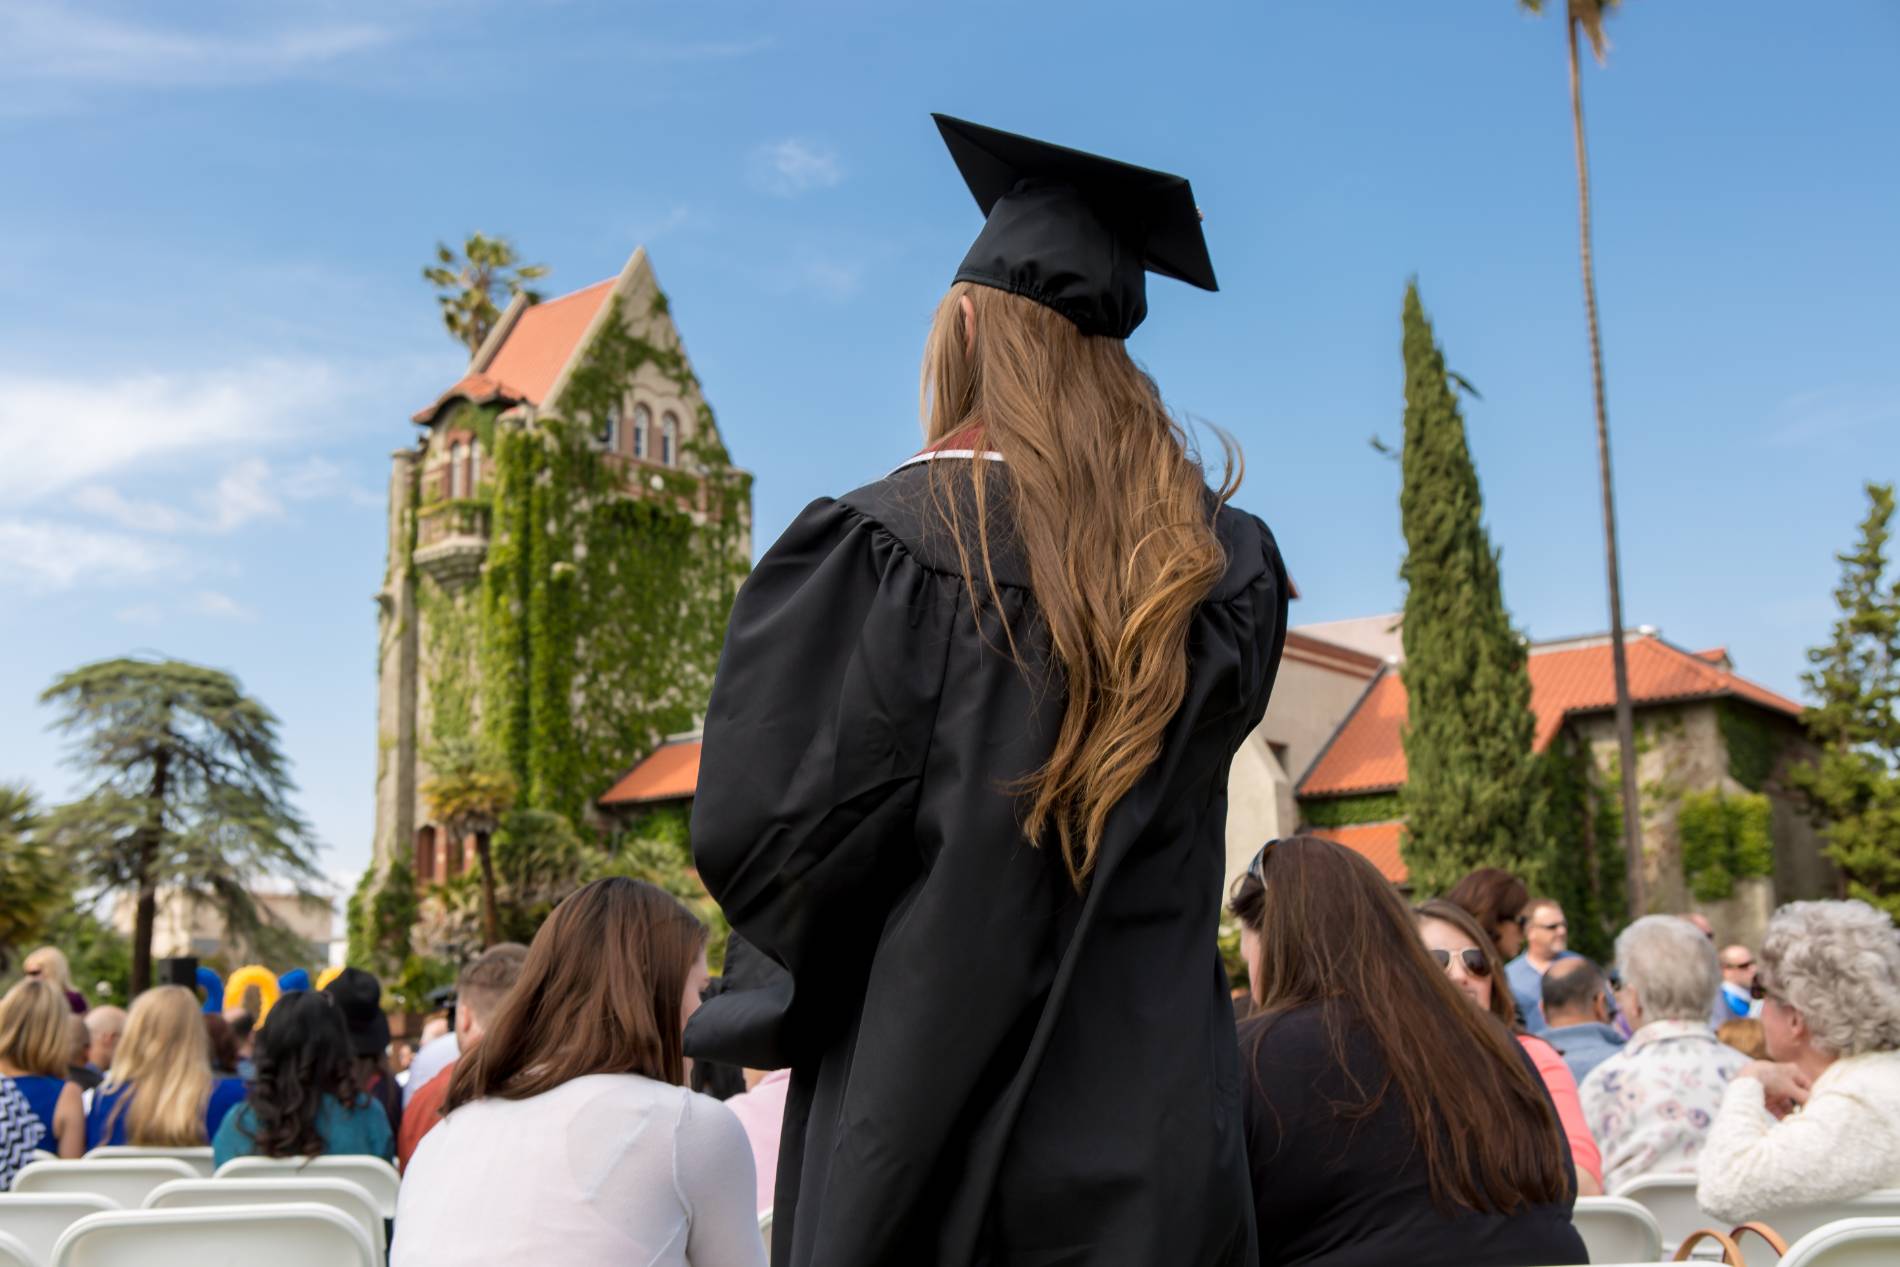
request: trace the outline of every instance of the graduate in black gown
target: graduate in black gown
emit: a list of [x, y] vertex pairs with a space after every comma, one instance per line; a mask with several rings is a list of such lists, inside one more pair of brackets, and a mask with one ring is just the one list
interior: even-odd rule
[[1270, 531], [1214, 490], [1123, 341], [1146, 314], [1146, 270], [1215, 288], [1187, 181], [941, 117], [938, 124], [987, 221], [931, 328], [924, 364], [926, 450], [875, 484], [810, 505], [767, 553], [738, 594], [707, 717], [691, 837], [700, 874], [734, 926], [733, 987], [700, 1009], [686, 1037], [693, 1055], [793, 1071], [777, 1181], [773, 1260], [780, 1267], [1252, 1265], [1256, 1254], [1232, 1005], [1216, 947], [1230, 757], [1264, 713], [1283, 646], [1288, 581]]

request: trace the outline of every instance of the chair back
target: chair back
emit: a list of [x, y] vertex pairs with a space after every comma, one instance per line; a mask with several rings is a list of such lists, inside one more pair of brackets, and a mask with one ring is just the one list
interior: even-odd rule
[[61, 1239], [49, 1267], [205, 1267], [209, 1264], [264, 1264], [268, 1267], [375, 1267], [371, 1243], [355, 1220], [331, 1206], [298, 1202], [257, 1205], [125, 1210], [90, 1215], [74, 1224]]
[[215, 1170], [212, 1147], [206, 1146], [169, 1148], [114, 1145], [102, 1145], [85, 1153], [87, 1160], [170, 1158], [183, 1161], [194, 1169], [200, 1177], [211, 1178]]
[[375, 1202], [382, 1219], [394, 1220], [400, 1176], [393, 1166], [379, 1158], [363, 1155], [325, 1155], [316, 1157], [274, 1158], [251, 1156], [231, 1159], [216, 1171], [219, 1180], [245, 1180], [262, 1177], [276, 1178], [287, 1177], [340, 1178], [361, 1186]]
[[1763, 1212], [1752, 1217], [1770, 1226], [1792, 1246], [1799, 1239], [1829, 1224], [1850, 1218], [1900, 1218], [1900, 1189], [1881, 1189], [1854, 1198], [1813, 1206], [1791, 1207]]
[[123, 1209], [138, 1209], [152, 1190], [168, 1180], [196, 1177], [196, 1171], [189, 1164], [174, 1158], [115, 1158], [95, 1160], [86, 1159], [34, 1162], [18, 1171], [11, 1190], [15, 1193], [81, 1193], [102, 1196]]
[[1655, 1217], [1661, 1231], [1664, 1255], [1672, 1255], [1679, 1244], [1699, 1229], [1726, 1224], [1705, 1214], [1696, 1199], [1696, 1176], [1692, 1174], [1657, 1174], [1637, 1177], [1615, 1194], [1643, 1206]]
[[119, 1208], [114, 1201], [102, 1196], [82, 1193], [8, 1193], [0, 1194], [0, 1230], [22, 1243], [36, 1266], [50, 1261], [59, 1238], [70, 1225], [86, 1215]]
[[189, 1208], [298, 1202], [319, 1204], [336, 1208], [357, 1223], [369, 1238], [381, 1267], [385, 1236], [384, 1221], [373, 1197], [358, 1184], [338, 1178], [286, 1177], [255, 1176], [241, 1183], [218, 1179], [176, 1180], [163, 1185], [147, 1196], [145, 1209]]
[[1890, 1267], [1900, 1260], [1900, 1218], [1856, 1218], [1836, 1221], [1809, 1233], [1790, 1245], [1788, 1253], [1781, 1260], [1782, 1267]]
[[5, 1232], [0, 1232], [0, 1267], [41, 1267], [43, 1260], [37, 1256], [18, 1238]]
[[1623, 1197], [1583, 1197], [1576, 1200], [1572, 1216], [1573, 1225], [1581, 1237], [1593, 1262], [1656, 1262], [1662, 1258], [1662, 1230], [1654, 1215], [1643, 1205]]

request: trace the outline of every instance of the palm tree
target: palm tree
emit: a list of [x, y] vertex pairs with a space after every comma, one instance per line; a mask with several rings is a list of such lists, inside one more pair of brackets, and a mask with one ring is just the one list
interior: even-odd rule
[[472, 834], [475, 838], [481, 876], [483, 947], [500, 941], [495, 872], [491, 847], [491, 835], [514, 806], [518, 788], [512, 774], [481, 745], [470, 738], [443, 742], [429, 756], [435, 773], [420, 789], [434, 817], [442, 824], [454, 848]]
[[[1580, 81], [1579, 30], [1588, 38], [1600, 65], [1608, 48], [1602, 25], [1607, 14], [1621, 0], [1569, 0], [1566, 22], [1570, 95], [1579, 202], [1580, 254], [1591, 361], [1604, 529], [1615, 700], [1615, 719], [1619, 746], [1623, 832], [1627, 872], [1626, 890], [1632, 917], [1645, 912], [1641, 812], [1626, 650], [1624, 643], [1620, 575], [1602, 352], [1591, 239], [1591, 198]], [[1533, 13], [1543, 12], [1543, 0], [1519, 0], [1520, 6]]]
[[437, 288], [444, 324], [451, 336], [468, 347], [471, 357], [479, 350], [501, 315], [498, 297], [522, 295], [531, 303], [539, 302], [541, 295], [525, 284], [548, 274], [546, 265], [520, 265], [517, 252], [508, 240], [475, 233], [466, 238], [460, 257], [448, 244], [437, 242], [435, 264], [422, 269], [423, 278]]

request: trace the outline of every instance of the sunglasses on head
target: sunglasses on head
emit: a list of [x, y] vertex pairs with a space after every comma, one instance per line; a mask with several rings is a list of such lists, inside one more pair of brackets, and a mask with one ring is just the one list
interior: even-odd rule
[[[1487, 978], [1490, 974], [1490, 963], [1481, 949], [1468, 948], [1458, 952], [1463, 968], [1468, 975], [1477, 978]], [[1451, 952], [1441, 948], [1432, 948], [1429, 953], [1441, 969], [1448, 969], [1451, 962]]]
[[1281, 842], [1281, 838], [1274, 838], [1266, 842], [1256, 854], [1248, 866], [1246, 874], [1264, 885], [1264, 867], [1268, 857], [1274, 848]]

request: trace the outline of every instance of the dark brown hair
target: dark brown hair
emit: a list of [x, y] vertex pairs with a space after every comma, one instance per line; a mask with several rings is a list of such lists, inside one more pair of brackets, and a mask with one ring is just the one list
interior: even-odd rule
[[1472, 1006], [1427, 954], [1405, 903], [1371, 863], [1353, 850], [1311, 835], [1281, 839], [1265, 861], [1263, 917], [1256, 989], [1265, 1023], [1253, 1032], [1256, 1045], [1270, 1034], [1275, 1016], [1318, 1004], [1341, 1068], [1347, 1066], [1348, 1028], [1367, 1036], [1380, 1055], [1386, 1077], [1339, 1110], [1355, 1118], [1367, 1117], [1395, 1092], [1409, 1113], [1415, 1145], [1422, 1155], [1433, 1200], [1442, 1207], [1501, 1212], [1568, 1199], [1567, 1146], [1548, 1098], [1508, 1031]]
[[1527, 913], [1529, 893], [1523, 882], [1509, 871], [1492, 867], [1475, 869], [1458, 881], [1443, 899], [1465, 909], [1484, 931], [1486, 939], [1496, 946], [1498, 925]]
[[324, 1096], [332, 1096], [346, 1107], [356, 1103], [349, 1035], [343, 1015], [329, 992], [316, 990], [288, 992], [276, 1001], [256, 1034], [256, 1076], [246, 1095], [254, 1120], [254, 1143], [257, 1154], [273, 1157], [317, 1155], [327, 1148], [317, 1124]]
[[707, 930], [685, 906], [652, 884], [621, 877], [594, 880], [561, 902], [535, 935], [518, 979], [488, 1023], [479, 1046], [456, 1062], [443, 1113], [484, 1097], [522, 1100], [551, 1090], [577, 1077], [602, 1073], [633, 1073], [675, 1085], [684, 1084], [682, 999], [687, 979], [706, 942]]
[[231, 1026], [220, 1013], [208, 1012], [202, 1014], [209, 1043], [211, 1064], [214, 1072], [225, 1075], [236, 1075], [239, 1058], [239, 1041]]
[[1260, 880], [1249, 871], [1237, 878], [1230, 887], [1227, 909], [1247, 931], [1257, 934], [1261, 929], [1264, 916], [1265, 900], [1264, 888]]
[[1509, 1030], [1515, 1033], [1520, 1028], [1516, 1012], [1515, 997], [1505, 978], [1502, 961], [1495, 946], [1466, 909], [1446, 899], [1432, 899], [1414, 908], [1417, 920], [1432, 919], [1453, 926], [1474, 942], [1484, 955], [1489, 968], [1489, 976], [1492, 983], [1490, 1012]]

